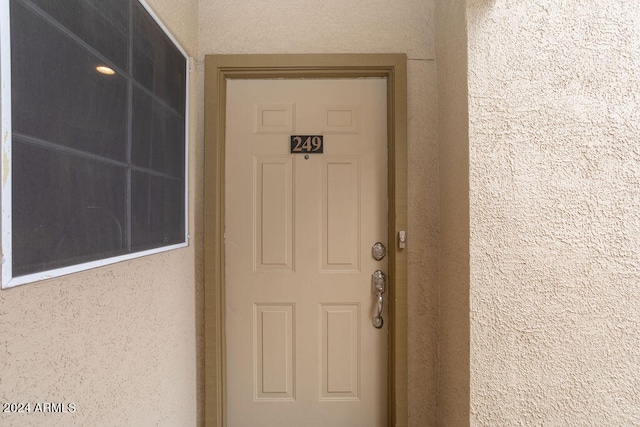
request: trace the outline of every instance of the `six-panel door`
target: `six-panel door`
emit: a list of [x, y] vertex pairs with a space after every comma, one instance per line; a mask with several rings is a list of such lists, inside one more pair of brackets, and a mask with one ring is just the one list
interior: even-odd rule
[[[375, 270], [386, 271], [387, 259], [376, 261], [371, 254], [371, 246], [387, 237], [386, 79], [318, 79], [228, 80], [227, 94], [225, 203], [227, 398], [228, 426], [384, 426], [387, 419], [387, 326], [377, 330], [372, 324], [378, 298], [372, 293], [371, 276]], [[292, 152], [291, 135], [322, 135], [323, 153]]]

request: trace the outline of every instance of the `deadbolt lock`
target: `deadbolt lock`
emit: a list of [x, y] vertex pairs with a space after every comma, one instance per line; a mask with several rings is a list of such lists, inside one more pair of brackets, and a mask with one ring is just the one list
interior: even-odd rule
[[373, 245], [372, 250], [372, 256], [376, 261], [380, 261], [381, 260], [385, 257], [386, 253], [386, 249], [384, 245], [380, 242], [378, 242]]

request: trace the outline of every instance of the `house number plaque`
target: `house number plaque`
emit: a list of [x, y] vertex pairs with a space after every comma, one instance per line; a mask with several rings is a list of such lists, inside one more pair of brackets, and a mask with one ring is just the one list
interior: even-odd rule
[[306, 154], [310, 154], [323, 153], [323, 135], [291, 135], [290, 140], [290, 153]]

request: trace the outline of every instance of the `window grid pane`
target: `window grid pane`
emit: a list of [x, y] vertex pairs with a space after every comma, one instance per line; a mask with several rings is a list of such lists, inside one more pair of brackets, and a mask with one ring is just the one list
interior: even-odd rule
[[[12, 264], [14, 277], [81, 263], [185, 242], [185, 159], [186, 59], [137, 0], [11, 0], [12, 133], [13, 137], [12, 183]], [[97, 65], [107, 65], [115, 71], [112, 75], [96, 72]]]

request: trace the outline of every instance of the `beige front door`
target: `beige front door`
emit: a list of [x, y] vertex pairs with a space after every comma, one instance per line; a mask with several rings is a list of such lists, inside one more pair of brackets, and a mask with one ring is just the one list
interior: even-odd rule
[[[360, 426], [373, 427], [387, 424], [387, 322], [378, 330], [371, 320], [378, 312], [378, 298], [372, 291], [372, 275], [377, 269], [386, 274], [387, 258], [373, 259], [372, 248], [377, 241], [387, 246], [387, 81], [383, 78], [354, 79], [234, 79], [227, 82], [225, 170], [225, 276], [227, 420], [228, 427], [255, 426]], [[387, 321], [386, 302], [381, 316]], [[291, 136], [300, 135], [291, 148]]]

